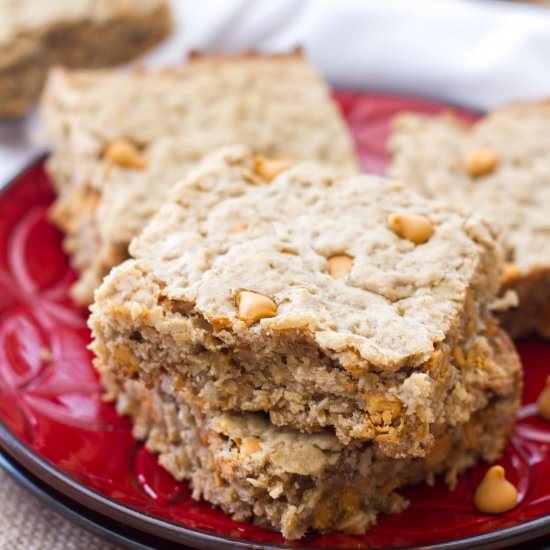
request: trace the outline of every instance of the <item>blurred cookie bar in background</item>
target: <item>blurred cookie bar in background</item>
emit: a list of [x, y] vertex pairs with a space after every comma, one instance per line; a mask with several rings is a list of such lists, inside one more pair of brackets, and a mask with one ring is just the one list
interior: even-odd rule
[[58, 64], [69, 67], [105, 67], [130, 61], [156, 45], [170, 33], [172, 24], [168, 0], [50, 0], [43, 2], [32, 0], [0, 0], [0, 117], [16, 117], [25, 113], [39, 94], [49, 67]]
[[[240, 143], [253, 147], [256, 153], [279, 159], [283, 164], [290, 159], [311, 159], [356, 171], [357, 165], [352, 139], [327, 86], [298, 52], [273, 56], [252, 55], [194, 55], [188, 65], [161, 70], [139, 70], [132, 72], [55, 70], [49, 79], [42, 103], [43, 129], [54, 151], [46, 164], [59, 197], [51, 210], [52, 219], [67, 233], [64, 245], [80, 275], [71, 295], [78, 303], [87, 304], [92, 301], [94, 290], [112, 267], [128, 257], [127, 246], [163, 202], [170, 187], [206, 154], [221, 146]], [[277, 167], [269, 163], [263, 169], [276, 171]]]
[[520, 304], [501, 313], [504, 327], [515, 337], [535, 332], [550, 339], [550, 189], [548, 172], [550, 145], [550, 103], [542, 101], [509, 105], [489, 113], [472, 126], [466, 125], [451, 115], [431, 116], [405, 113], [395, 117], [390, 142], [391, 161], [390, 174], [409, 183], [417, 190], [430, 197], [435, 197], [476, 210], [496, 226], [501, 232], [506, 250], [506, 261], [501, 276], [504, 296], [510, 289], [517, 294]]

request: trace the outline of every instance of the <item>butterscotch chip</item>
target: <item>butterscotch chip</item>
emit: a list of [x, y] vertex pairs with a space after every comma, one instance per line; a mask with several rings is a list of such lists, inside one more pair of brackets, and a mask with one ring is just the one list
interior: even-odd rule
[[254, 170], [259, 176], [268, 181], [272, 181], [276, 176], [285, 171], [292, 165], [291, 161], [288, 159], [267, 159], [261, 156], [255, 157]]
[[511, 262], [508, 262], [504, 264], [501, 275], [501, 284], [508, 284], [516, 281], [522, 278], [523, 274], [519, 266], [515, 263]]
[[433, 224], [426, 217], [408, 213], [394, 213], [389, 216], [388, 221], [388, 225], [399, 237], [404, 238], [416, 244], [422, 244], [428, 241], [434, 232]]
[[260, 450], [261, 448], [260, 440], [255, 437], [247, 437], [244, 438], [240, 447], [240, 451], [244, 456], [248, 456]]
[[353, 258], [347, 255], [336, 255], [329, 258], [328, 261], [329, 271], [330, 275], [336, 278], [342, 278], [346, 276], [350, 271], [352, 267], [353, 262]]
[[498, 514], [506, 512], [512, 509], [517, 505], [518, 495], [516, 487], [506, 479], [504, 468], [499, 465], [495, 465], [488, 470], [485, 476], [475, 492], [474, 499], [475, 504], [479, 511], [490, 514]]
[[546, 379], [546, 384], [544, 389], [541, 393], [539, 397], [537, 402], [539, 414], [544, 420], [550, 421], [550, 376]]
[[481, 148], [472, 151], [465, 157], [465, 166], [469, 175], [475, 178], [487, 175], [494, 171], [498, 163], [498, 159], [495, 151], [489, 148]]
[[141, 170], [145, 169], [146, 165], [145, 160], [134, 144], [124, 139], [120, 139], [114, 141], [108, 145], [105, 154], [105, 158], [117, 165], [125, 168]]
[[238, 309], [238, 315], [240, 319], [248, 323], [253, 323], [263, 318], [274, 317], [277, 313], [277, 307], [274, 301], [264, 295], [250, 291], [242, 291], [237, 296], [236, 302]]

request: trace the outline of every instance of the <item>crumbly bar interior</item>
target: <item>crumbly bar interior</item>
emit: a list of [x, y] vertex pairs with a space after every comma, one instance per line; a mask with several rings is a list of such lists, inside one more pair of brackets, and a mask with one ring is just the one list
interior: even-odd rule
[[194, 498], [203, 498], [220, 507], [237, 521], [252, 521], [259, 525], [279, 529], [288, 540], [300, 538], [310, 529], [324, 532], [337, 530], [353, 534], [363, 534], [374, 524], [378, 513], [396, 513], [406, 508], [408, 502], [395, 491], [405, 485], [426, 480], [431, 483], [436, 473], [445, 473], [447, 482], [452, 488], [459, 473], [479, 460], [493, 461], [500, 455], [513, 425], [521, 391], [519, 365], [507, 336], [501, 332], [492, 340], [495, 359], [516, 383], [507, 394], [496, 395], [464, 424], [443, 428], [437, 435], [437, 444], [425, 458], [387, 458], [370, 444], [357, 442], [345, 445], [328, 430], [313, 434], [304, 434], [293, 429], [274, 427], [263, 414], [255, 413], [205, 413], [195, 406], [186, 402], [174, 388], [171, 378], [165, 375], [149, 390], [139, 381], [118, 381], [108, 367], [102, 370], [102, 380], [116, 401], [119, 413], [130, 416], [134, 423], [134, 436], [145, 441], [148, 449], [159, 454], [159, 463], [178, 480], [190, 480]]
[[202, 410], [267, 412], [272, 423], [309, 432], [332, 426], [343, 443], [354, 439], [373, 440], [376, 447], [389, 456], [423, 456], [430, 452], [438, 429], [463, 423], [497, 396], [509, 394], [517, 382], [495, 358], [491, 342], [497, 332], [496, 321], [489, 319], [482, 334], [477, 332], [478, 326], [472, 293], [468, 293], [462, 322], [437, 349], [429, 361], [414, 368], [406, 365], [392, 370], [372, 369], [367, 373], [350, 370], [323, 352], [299, 330], [284, 330], [271, 341], [261, 337], [246, 339], [246, 334], [234, 334], [229, 341], [187, 304], [169, 300], [162, 294], [160, 285], [141, 286], [144, 275], [134, 261], [127, 261], [115, 274], [122, 301], [103, 302], [100, 320], [95, 326], [95, 352], [123, 378], [139, 378], [152, 386], [161, 375], [173, 377], [175, 390]]

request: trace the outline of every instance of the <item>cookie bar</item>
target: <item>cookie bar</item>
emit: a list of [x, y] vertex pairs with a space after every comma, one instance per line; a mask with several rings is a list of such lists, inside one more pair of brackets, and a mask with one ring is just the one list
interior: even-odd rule
[[415, 114], [401, 114], [395, 118], [389, 146], [391, 154], [390, 175], [404, 180], [415, 189], [430, 197], [438, 197], [477, 211], [489, 220], [503, 235], [506, 260], [501, 275], [504, 292], [513, 291], [519, 296], [519, 305], [502, 313], [501, 318], [506, 329], [515, 337], [535, 332], [544, 337], [550, 337], [550, 188], [548, 184], [547, 158], [550, 145], [550, 102], [511, 105], [492, 112], [471, 126], [466, 125], [449, 115], [433, 117]]
[[0, 117], [20, 116], [27, 111], [39, 94], [49, 67], [56, 64], [72, 67], [101, 67], [125, 62], [135, 58], [165, 38], [172, 28], [168, 0], [142, 0], [129, 2], [118, 0], [49, 0], [43, 3], [32, 0], [1, 0], [0, 5]]
[[466, 423], [448, 427], [439, 434], [437, 444], [426, 458], [388, 458], [368, 444], [358, 442], [345, 446], [329, 431], [306, 435], [290, 428], [274, 427], [263, 415], [256, 413], [204, 413], [184, 401], [167, 374], [162, 375], [153, 389], [147, 389], [138, 381], [118, 382], [107, 369], [103, 371], [103, 381], [117, 400], [118, 412], [132, 417], [135, 437], [145, 440], [148, 449], [159, 454], [159, 463], [179, 480], [189, 479], [194, 498], [203, 498], [220, 507], [237, 521], [252, 521], [258, 525], [278, 529], [288, 539], [301, 538], [308, 529], [362, 534], [374, 524], [378, 513], [395, 513], [404, 510], [408, 503], [397, 491], [405, 485], [426, 480], [432, 483], [434, 474], [445, 473], [447, 482], [452, 488], [459, 473], [481, 459], [492, 461], [499, 457], [513, 425], [520, 398], [519, 366], [512, 344], [503, 332], [499, 330], [489, 341], [503, 378], [509, 381], [508, 392], [496, 396], [474, 413]]
[[65, 247], [81, 276], [73, 290], [74, 299], [83, 305], [91, 302], [94, 290], [108, 270], [126, 257], [129, 241], [140, 231], [162, 201], [171, 185], [204, 155], [225, 144], [244, 143], [271, 157], [310, 159], [339, 165], [353, 171], [357, 169], [352, 141], [326, 86], [299, 53], [276, 56], [205, 56], [195, 55], [186, 66], [167, 70], [124, 73], [105, 71], [55, 71], [49, 80], [43, 101], [43, 128], [54, 150], [47, 166], [60, 197], [52, 209], [52, 218], [66, 233]]
[[423, 456], [429, 453], [438, 430], [465, 423], [496, 396], [513, 391], [488, 341], [497, 329], [490, 308], [498, 289], [501, 258], [491, 228], [474, 216], [425, 199], [397, 184], [372, 176], [343, 176], [337, 170], [308, 163], [266, 174], [265, 165], [246, 147], [233, 147], [211, 155], [171, 190], [171, 197], [129, 247], [133, 258], [111, 271], [97, 292], [90, 321], [99, 365], [106, 365], [119, 379], [138, 378], [151, 386], [163, 374], [169, 374], [186, 401], [205, 411], [264, 411], [273, 424], [310, 432], [332, 428], [341, 442], [371, 441], [376, 450], [392, 457]]

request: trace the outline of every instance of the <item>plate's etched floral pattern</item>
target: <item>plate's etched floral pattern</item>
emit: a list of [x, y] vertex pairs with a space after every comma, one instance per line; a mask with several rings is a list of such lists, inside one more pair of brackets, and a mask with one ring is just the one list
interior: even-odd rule
[[[253, 526], [235, 523], [217, 509], [191, 499], [187, 485], [175, 481], [157, 465], [155, 458], [131, 438], [129, 422], [116, 416], [113, 405], [101, 401], [101, 390], [87, 347], [90, 337], [86, 324], [87, 311], [73, 306], [66, 293], [75, 276], [61, 248], [61, 235], [47, 221], [47, 209], [54, 196], [42, 166], [38, 164], [13, 183], [0, 197], [0, 421], [37, 453], [74, 478], [113, 499], [148, 513], [198, 529], [257, 542], [284, 542], [277, 534]], [[510, 478], [518, 487], [521, 501], [515, 510], [500, 516], [488, 516], [476, 513], [471, 496], [487, 467], [481, 464], [463, 476], [456, 490], [450, 493], [440, 482], [433, 487], [419, 486], [405, 491], [411, 502], [410, 510], [400, 515], [382, 517], [378, 525], [365, 536], [355, 537], [338, 534], [310, 537], [301, 543], [312, 547], [388, 547], [451, 540], [512, 525], [550, 513], [550, 425], [539, 418], [534, 403], [550, 369], [550, 345], [539, 341], [526, 341], [519, 344], [527, 372], [525, 402], [517, 428], [502, 460]], [[385, 146], [391, 114], [404, 109], [434, 112], [444, 108], [434, 104], [391, 97], [340, 92], [336, 97], [353, 132], [363, 169], [382, 173], [387, 162]]]

